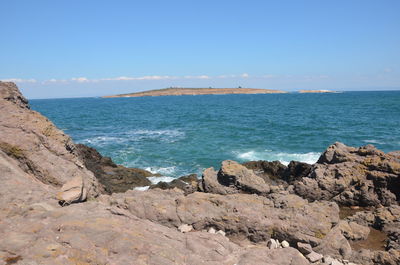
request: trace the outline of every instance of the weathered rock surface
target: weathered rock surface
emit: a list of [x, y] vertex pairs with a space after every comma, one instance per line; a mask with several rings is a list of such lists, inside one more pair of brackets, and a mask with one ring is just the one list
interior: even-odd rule
[[[102, 189], [101, 185], [90, 171], [86, 169], [76, 153], [75, 147], [70, 138], [54, 126], [48, 119], [36, 112], [29, 109], [27, 103], [14, 84], [0, 81], [0, 149], [10, 157], [19, 163], [20, 168], [31, 176], [47, 186], [60, 187], [75, 177], [81, 177], [84, 182], [88, 197], [93, 198], [99, 195]], [[16, 192], [21, 189], [17, 186], [13, 187]]]
[[155, 189], [157, 188], [165, 190], [166, 189], [172, 189], [177, 188], [182, 190], [186, 193], [184, 194], [189, 194], [195, 192], [199, 189], [199, 180], [197, 176], [197, 174], [190, 174], [192, 175], [183, 176], [170, 182], [164, 182], [162, 181], [154, 185], [150, 185], [150, 189]]
[[[184, 196], [183, 192], [178, 190], [150, 190], [146, 192], [129, 191], [124, 194], [113, 194], [110, 198], [110, 204], [126, 210], [138, 217], [147, 219], [171, 227], [178, 227], [182, 224], [188, 224], [193, 226], [195, 230], [203, 230], [212, 227], [216, 229], [225, 231], [228, 237], [245, 237], [254, 242], [261, 242], [272, 238], [289, 241], [290, 245], [296, 245], [297, 241], [309, 243], [315, 246], [321, 242], [321, 238], [328, 234], [332, 226], [339, 221], [339, 209], [335, 203], [327, 202], [315, 202], [310, 204], [305, 200], [295, 195], [281, 195], [271, 199], [253, 194], [234, 194], [228, 195], [210, 194], [198, 192]], [[285, 199], [292, 196], [294, 199]]]
[[358, 148], [348, 147], [341, 143], [335, 143], [324, 152], [317, 163], [313, 167], [308, 175], [295, 183], [294, 188], [297, 194], [312, 201], [315, 200], [331, 200], [343, 205], [375, 206], [382, 205], [386, 206], [399, 203], [400, 197], [400, 162], [399, 158], [393, 155], [383, 153], [370, 145]]
[[202, 184], [203, 190], [207, 192], [221, 194], [244, 193], [256, 194], [265, 195], [270, 192], [270, 188], [268, 184], [259, 176], [254, 173], [254, 171], [250, 170], [244, 166], [234, 161], [228, 160], [222, 162], [221, 168], [218, 173], [212, 168], [206, 169], [203, 173]]
[[95, 149], [82, 144], [76, 144], [76, 149], [86, 168], [93, 172], [95, 176], [104, 187], [106, 192], [110, 194], [116, 192], [123, 192], [138, 187], [152, 185], [148, 177], [155, 176], [153, 173], [142, 169], [134, 168], [127, 168], [121, 165], [117, 165], [108, 157], [104, 157]]

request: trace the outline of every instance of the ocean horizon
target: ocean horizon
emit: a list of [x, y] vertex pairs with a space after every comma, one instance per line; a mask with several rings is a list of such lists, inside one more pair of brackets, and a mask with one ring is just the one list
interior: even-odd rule
[[165, 176], [168, 180], [192, 173], [200, 174], [205, 168], [212, 167], [218, 168], [221, 162], [228, 159], [243, 162], [257, 160], [279, 161], [286, 165], [292, 160], [310, 163], [315, 163], [323, 151], [331, 144], [337, 141], [353, 146], [372, 144], [386, 152], [400, 149], [400, 91], [347, 91], [343, 93], [311, 94], [290, 93], [286, 94], [224, 95], [172, 96], [129, 98], [94, 98], [34, 99], [30, 101], [31, 107], [49, 118], [75, 141], [96, 148], [102, 155], [111, 157], [116, 163], [129, 167], [142, 168]]

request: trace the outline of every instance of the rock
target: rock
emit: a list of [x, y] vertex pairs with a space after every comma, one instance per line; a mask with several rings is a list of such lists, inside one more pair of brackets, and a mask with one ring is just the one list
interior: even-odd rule
[[[331, 263], [329, 263], [327, 264], [334, 265], [342, 265], [344, 264], [339, 261], [335, 259], [333, 259]], [[354, 264], [353, 262], [352, 264]]]
[[294, 248], [276, 249], [266, 250], [263, 248], [255, 247], [248, 249], [239, 259], [237, 263], [232, 263], [239, 265], [253, 265], [257, 264], [268, 265], [308, 265], [309, 263], [305, 257]]
[[368, 237], [370, 230], [368, 227], [357, 224], [356, 222], [340, 221], [338, 225], [339, 228], [344, 236], [349, 240], [364, 240]]
[[329, 265], [330, 264], [335, 260], [331, 257], [329, 256], [324, 256], [322, 260], [323, 260], [323, 262]]
[[71, 204], [71, 203], [82, 202], [86, 200], [87, 193], [82, 177], [78, 176], [77, 176], [72, 179], [63, 185], [60, 191], [57, 195], [57, 198], [62, 206], [65, 206]]
[[180, 232], [185, 233], [189, 232], [193, 230], [193, 226], [191, 226], [193, 225], [183, 224], [179, 226], [178, 229]]
[[29, 109], [28, 101], [21, 93], [15, 84], [11, 82], [1, 82], [0, 80], [0, 99], [3, 99], [9, 101], [13, 103], [19, 107], [25, 109]]
[[154, 185], [150, 185], [150, 189], [160, 188], [161, 189], [172, 189], [176, 188], [180, 189], [184, 191], [186, 195], [194, 192], [198, 190], [199, 186], [199, 179], [197, 178], [197, 174], [190, 174], [192, 175], [183, 176], [177, 179], [175, 179], [170, 182], [160, 182]]
[[221, 168], [218, 174], [218, 182], [225, 186], [229, 187], [233, 187], [244, 192], [251, 193], [261, 194], [265, 194], [269, 193], [270, 189], [263, 179], [255, 174], [252, 170], [250, 170], [236, 162], [231, 160], [227, 160], [222, 162]]
[[270, 249], [277, 249], [279, 246], [279, 242], [276, 240], [271, 238], [271, 240], [270, 238], [267, 242], [267, 247]]
[[[22, 96], [15, 84], [0, 82], [0, 149], [11, 158], [15, 160], [20, 168], [34, 179], [42, 183], [42, 188], [48, 190], [50, 186], [56, 190], [72, 179], [75, 176], [80, 176], [84, 183], [88, 198], [96, 198], [103, 190], [101, 185], [90, 171], [85, 168], [81, 160], [76, 152], [76, 148], [71, 139], [60, 130], [53, 125], [48, 119], [37, 112], [29, 109], [26, 99]], [[15, 186], [14, 192], [18, 192], [20, 188]], [[15, 185], [10, 182], [6, 185]]]
[[116, 165], [110, 158], [104, 157], [95, 149], [82, 144], [77, 144], [76, 147], [77, 152], [87, 168], [94, 173], [95, 176], [104, 187], [106, 192], [110, 194], [116, 192], [124, 192], [132, 189], [136, 187], [149, 186], [152, 184], [147, 178], [155, 175], [150, 172], [142, 169], [134, 168], [127, 168], [120, 165]]
[[216, 234], [216, 230], [212, 227], [208, 230], [208, 233], [215, 234]]
[[330, 200], [335, 201], [341, 205], [350, 206], [375, 206], [382, 205], [387, 206], [398, 203], [400, 199], [400, 189], [396, 188], [400, 186], [400, 160], [394, 156], [383, 152], [370, 145], [358, 148], [348, 147], [341, 143], [336, 143], [329, 147], [321, 156], [317, 163], [312, 167], [309, 174], [301, 179], [294, 182], [294, 191], [299, 195], [312, 201], [317, 200]]
[[282, 184], [282, 176], [286, 175], [287, 170], [287, 166], [283, 165], [280, 161], [271, 161], [273, 162], [265, 161], [249, 161], [251, 162], [246, 162], [242, 165], [249, 169], [255, 171], [253, 172], [262, 178], [263, 178], [266, 183], [271, 185], [275, 185]]
[[226, 233], [224, 231], [220, 230], [219, 230], [215, 233], [218, 234], [219, 234], [223, 236], [226, 236]]
[[235, 188], [233, 187], [228, 187], [221, 184], [218, 179], [218, 173], [213, 169], [215, 168], [208, 168], [203, 171], [202, 178], [202, 183], [200, 189], [205, 192], [220, 194], [224, 195], [225, 194], [231, 194], [240, 192]]
[[288, 166], [287, 169], [287, 173], [286, 171], [284, 175], [284, 180], [291, 184], [296, 180], [299, 180], [306, 176], [311, 172], [312, 166], [312, 165], [306, 163], [295, 161], [291, 161]]
[[298, 242], [297, 244], [297, 248], [303, 255], [307, 255], [313, 252], [311, 245], [309, 244]]
[[281, 246], [284, 248], [286, 248], [290, 246], [290, 244], [286, 241], [285, 240], [281, 242]]
[[327, 235], [322, 238], [322, 240], [319, 245], [314, 248], [314, 252], [315, 251], [324, 255], [329, 255], [335, 258], [347, 258], [351, 256], [352, 249], [349, 243], [343, 235], [342, 236], [341, 230], [339, 226], [335, 226]]
[[324, 256], [320, 254], [313, 251], [313, 252], [310, 253], [306, 255], [306, 258], [312, 263], [316, 262], [322, 259], [323, 257]]

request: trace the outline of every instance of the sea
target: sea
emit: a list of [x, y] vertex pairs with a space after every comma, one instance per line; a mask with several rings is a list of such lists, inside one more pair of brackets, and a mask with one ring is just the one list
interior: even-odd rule
[[278, 160], [287, 165], [292, 160], [315, 163], [323, 151], [337, 140], [353, 147], [371, 144], [386, 152], [400, 149], [400, 91], [370, 92], [355, 92], [308, 94], [292, 93], [282, 94], [173, 96], [126, 98], [89, 98], [43, 99], [30, 100], [31, 108], [45, 115], [76, 142], [96, 148], [102, 155], [111, 157], [116, 163], [129, 167], [141, 168], [163, 175], [166, 181], [192, 173], [200, 174], [204, 169], [210, 167], [219, 168], [222, 161], [228, 159], [240, 162], [259, 160]]

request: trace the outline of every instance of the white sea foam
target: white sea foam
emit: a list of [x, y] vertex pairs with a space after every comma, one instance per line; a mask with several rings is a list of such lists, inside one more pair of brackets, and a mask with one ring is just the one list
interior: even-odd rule
[[185, 133], [179, 130], [147, 130], [137, 129], [139, 130], [135, 130], [127, 132], [126, 133], [128, 138], [129, 136], [130, 140], [133, 140], [140, 141], [148, 139], [157, 139], [166, 142], [174, 142], [184, 138], [185, 137]]
[[143, 186], [141, 187], [135, 187], [134, 190], [143, 191], [144, 191], [148, 190], [150, 186]]
[[156, 184], [162, 181], [163, 182], [170, 182], [174, 180], [175, 179], [174, 177], [162, 176], [160, 177], [148, 177], [148, 179], [153, 183], [151, 184]]
[[371, 144], [385, 144], [385, 142], [379, 140], [373, 139], [365, 139], [367, 140], [363, 140], [363, 142]]
[[91, 144], [97, 146], [103, 146], [113, 144], [120, 144], [130, 142], [137, 142], [147, 140], [157, 140], [169, 143], [175, 142], [184, 138], [185, 136], [185, 132], [178, 130], [145, 130], [140, 129], [136, 130], [125, 131], [116, 133], [115, 132], [112, 136], [108, 135], [99, 136], [83, 139], [81, 142], [88, 144]]
[[270, 150], [258, 151], [251, 150], [244, 152], [234, 152], [236, 156], [239, 160], [245, 161], [249, 161], [266, 160], [271, 161], [278, 160], [283, 164], [288, 165], [290, 161], [294, 160], [311, 164], [317, 162], [321, 154], [316, 152], [300, 153], [292, 153], [278, 152], [274, 152]]
[[105, 136], [98, 136], [96, 137], [88, 138], [81, 141], [82, 142], [86, 144], [92, 144], [96, 146], [101, 146], [105, 145], [109, 143], [120, 143], [124, 141], [124, 139], [119, 137]]
[[159, 174], [168, 176], [172, 175], [176, 172], [176, 168], [175, 166], [172, 166], [168, 167], [149, 167], [143, 168], [148, 171], [149, 171], [154, 174]]

